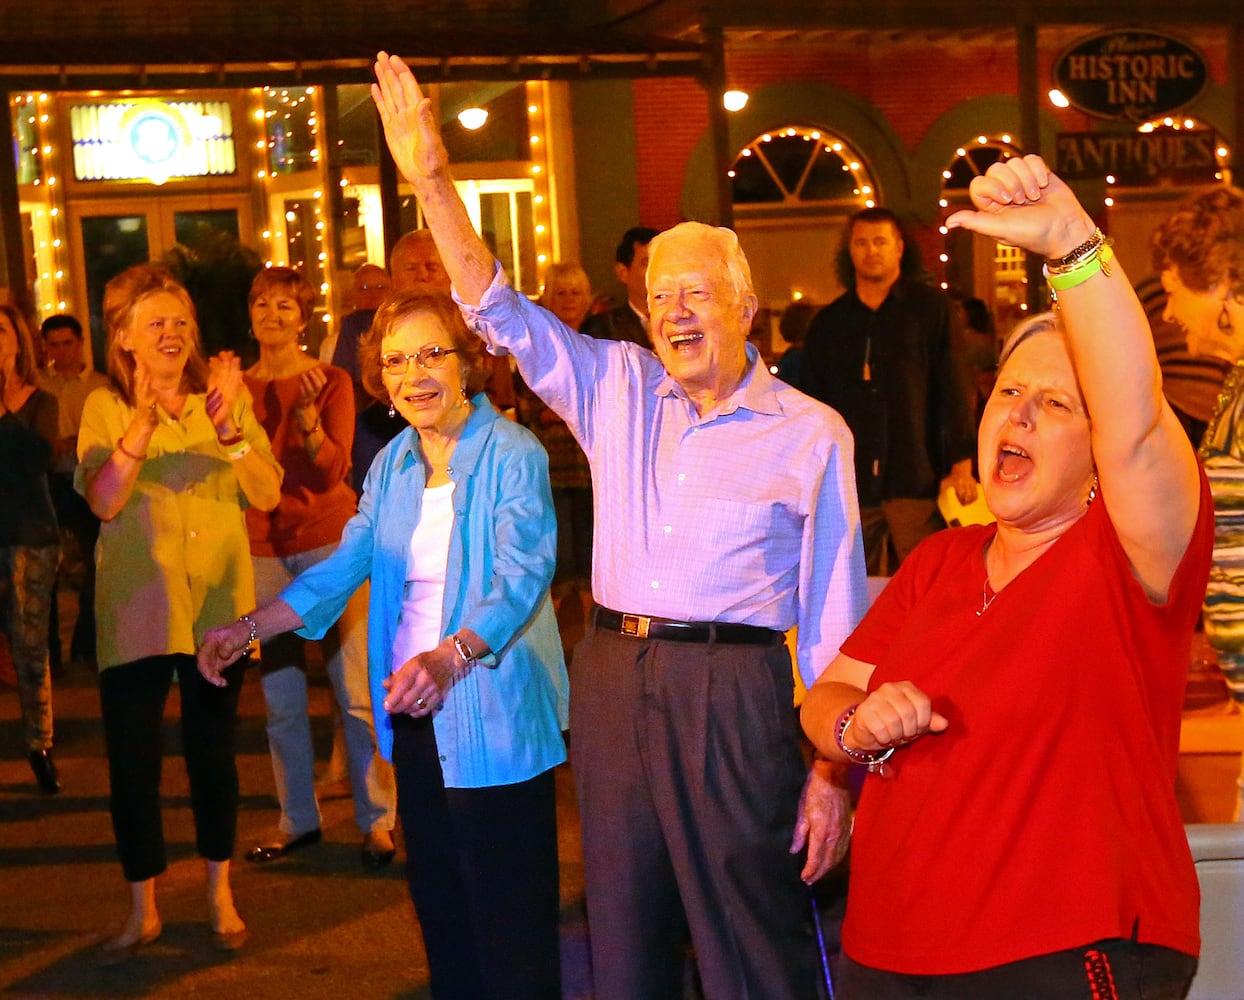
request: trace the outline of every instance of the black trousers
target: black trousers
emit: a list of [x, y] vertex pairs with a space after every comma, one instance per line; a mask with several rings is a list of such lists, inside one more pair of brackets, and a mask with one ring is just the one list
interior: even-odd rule
[[1186, 996], [1197, 968], [1197, 958], [1166, 948], [1118, 938], [969, 973], [933, 976], [906, 975], [862, 966], [843, 954], [838, 961], [837, 996], [840, 1000], [1181, 1000]]
[[559, 930], [559, 882], [554, 774], [552, 769], [524, 782], [480, 788], [445, 788], [432, 721], [394, 715], [394, 763], [400, 819], [406, 847], [408, 887], [421, 925], [429, 963], [431, 993], [436, 1000], [556, 1000], [561, 994]]
[[150, 657], [104, 669], [100, 675], [101, 709], [109, 763], [110, 807], [117, 847], [125, 878], [131, 882], [145, 881], [162, 873], [167, 866], [160, 802], [163, 753], [162, 725], [164, 708], [175, 673], [179, 684], [181, 707], [180, 726], [183, 754], [187, 769], [198, 853], [208, 861], [229, 861], [234, 850], [238, 802], [238, 780], [235, 758], [236, 717], [243, 671], [228, 670], [229, 686], [220, 689], [205, 682], [188, 653]]
[[571, 743], [582, 821], [588, 917], [597, 1000], [683, 997], [682, 974], [688, 931], [695, 950], [704, 991], [709, 1000], [784, 999], [819, 996], [820, 981], [807, 892], [798, 877], [803, 860], [789, 851], [805, 769], [799, 744], [790, 657], [784, 645], [755, 646], [681, 643], [624, 637], [592, 627], [573, 653], [571, 690]]

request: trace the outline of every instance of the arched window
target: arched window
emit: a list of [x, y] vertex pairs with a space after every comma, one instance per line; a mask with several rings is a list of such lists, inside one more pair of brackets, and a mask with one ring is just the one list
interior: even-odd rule
[[793, 125], [759, 135], [743, 148], [730, 171], [735, 209], [740, 213], [765, 212], [783, 209], [855, 209], [874, 205], [875, 186], [861, 158], [842, 140], [819, 129]]
[[1020, 153], [1019, 148], [1013, 144], [1011, 135], [1003, 134], [997, 138], [979, 134], [973, 142], [957, 147], [954, 160], [942, 171], [943, 182], [942, 187], [944, 195], [948, 197], [960, 196], [966, 198], [968, 187], [972, 179], [985, 174], [989, 167], [996, 162], [1004, 161]]
[[[1024, 253], [1018, 248], [961, 230], [948, 232], [943, 226], [946, 243], [942, 256], [946, 278], [942, 287], [962, 295], [983, 299], [992, 312], [999, 330], [1007, 330], [1026, 313], [1027, 284]], [[940, 206], [948, 213], [969, 206], [968, 187], [975, 177], [984, 175], [992, 164], [1020, 155], [1022, 151], [1009, 134], [991, 136], [982, 134], [956, 148], [953, 159], [942, 171]]]

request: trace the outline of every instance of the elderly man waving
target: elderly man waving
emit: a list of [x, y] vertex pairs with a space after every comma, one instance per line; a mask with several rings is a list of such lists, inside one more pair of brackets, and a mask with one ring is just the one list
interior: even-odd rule
[[850, 434], [838, 414], [772, 378], [745, 339], [757, 307], [746, 260], [732, 232], [687, 222], [652, 240], [647, 282], [654, 353], [633, 343], [599, 341], [577, 334], [515, 291], [473, 227], [454, 187], [433, 110], [402, 60], [380, 53], [373, 92], [393, 157], [421, 203], [465, 315], [495, 353], [512, 353], [526, 382], [570, 427], [592, 464], [597, 531], [593, 564], [594, 623], [574, 655], [571, 691], [571, 733], [580, 805], [596, 995], [603, 1000], [681, 996], [681, 965], [689, 929], [708, 998], [765, 997], [774, 1000], [815, 995], [816, 959], [800, 877], [811, 883], [836, 861], [845, 847], [846, 800], [827, 764], [818, 761], [805, 781], [792, 702], [793, 679], [782, 631], [799, 625], [798, 661], [808, 684], [833, 657], [865, 608], [865, 583]]

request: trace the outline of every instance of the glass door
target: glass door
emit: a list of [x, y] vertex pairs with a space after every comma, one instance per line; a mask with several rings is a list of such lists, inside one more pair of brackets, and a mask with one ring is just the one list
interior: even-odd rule
[[[186, 196], [81, 202], [69, 205], [69, 228], [74, 274], [75, 301], [85, 327], [89, 323], [92, 352], [97, 367], [104, 368], [106, 352], [106, 332], [102, 311], [103, 291], [109, 280], [131, 265], [161, 259], [172, 265], [237, 267], [237, 256], [247, 252], [240, 244], [241, 234], [251, 232], [250, 206], [246, 195], [203, 197]], [[222, 309], [200, 309], [205, 346], [211, 351], [222, 337], [227, 340], [238, 315], [245, 317], [245, 289], [241, 290], [241, 303], [221, 302]], [[246, 329], [244, 320], [236, 334]]]

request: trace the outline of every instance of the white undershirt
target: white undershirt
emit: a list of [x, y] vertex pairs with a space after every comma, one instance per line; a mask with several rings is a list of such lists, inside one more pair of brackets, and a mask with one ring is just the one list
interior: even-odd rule
[[412, 534], [407, 556], [406, 583], [398, 626], [393, 645], [393, 666], [395, 670], [415, 655], [432, 649], [441, 642], [442, 612], [450, 542], [454, 519], [453, 496], [455, 483], [451, 482], [440, 486], [425, 488], [419, 520]]

